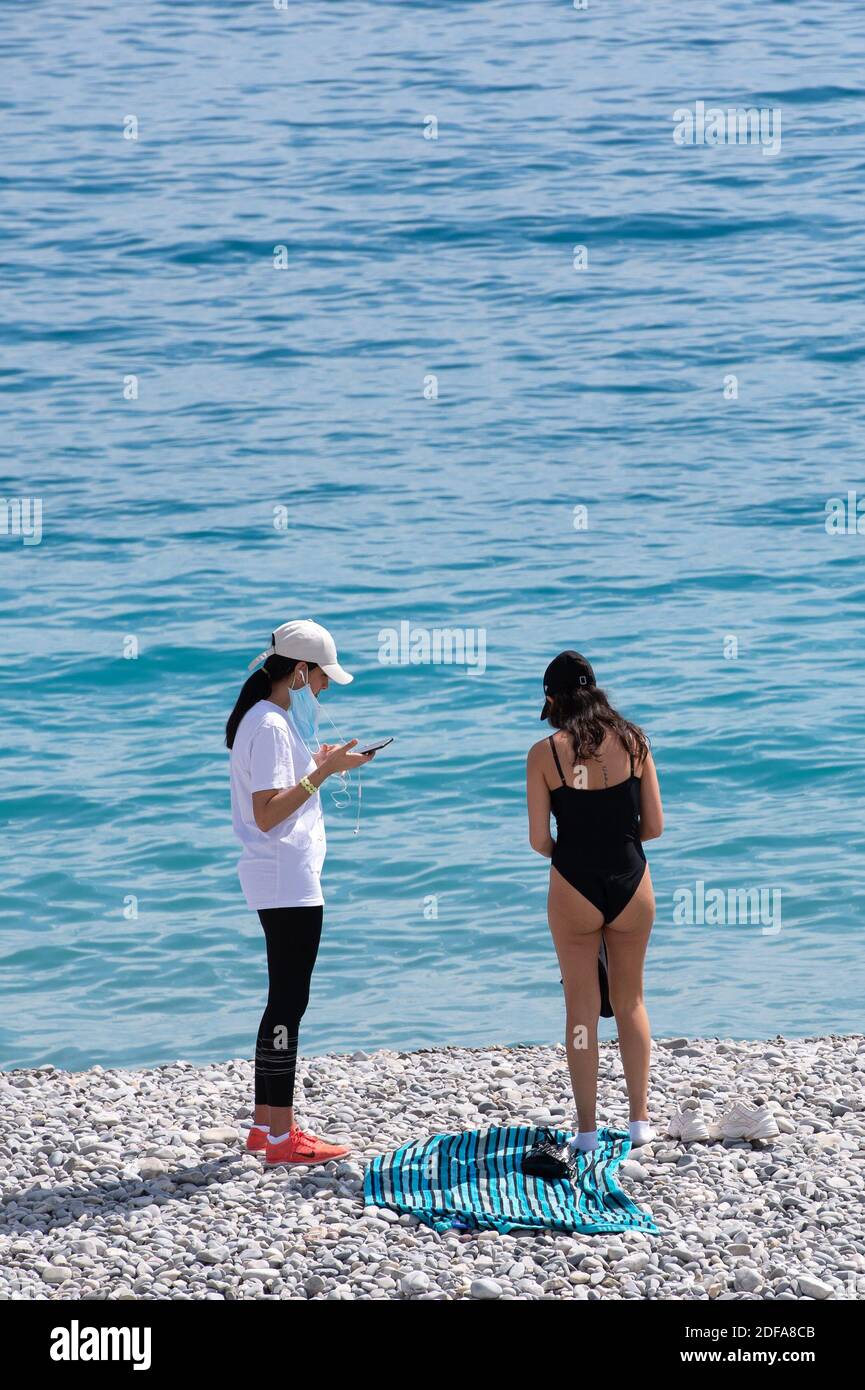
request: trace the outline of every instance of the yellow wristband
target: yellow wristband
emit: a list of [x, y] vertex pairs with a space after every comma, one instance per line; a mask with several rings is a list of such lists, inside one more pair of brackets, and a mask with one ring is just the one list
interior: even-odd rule
[[300, 779], [299, 785], [303, 787], [307, 791], [308, 795], [314, 795], [317, 789], [308, 777], [306, 775]]

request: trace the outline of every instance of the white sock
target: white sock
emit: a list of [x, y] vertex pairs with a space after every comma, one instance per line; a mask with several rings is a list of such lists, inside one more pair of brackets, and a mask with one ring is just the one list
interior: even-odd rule
[[282, 1142], [289, 1137], [291, 1130], [281, 1135], [278, 1136], [268, 1133], [268, 1141], [277, 1144]]
[[632, 1143], [644, 1143], [655, 1137], [649, 1121], [629, 1121], [629, 1132]]
[[264, 1132], [269, 1132], [269, 1125], [261, 1123], [253, 1123], [252, 1128]]
[[569, 1141], [572, 1150], [589, 1151], [597, 1147], [597, 1129], [591, 1131], [579, 1132]]

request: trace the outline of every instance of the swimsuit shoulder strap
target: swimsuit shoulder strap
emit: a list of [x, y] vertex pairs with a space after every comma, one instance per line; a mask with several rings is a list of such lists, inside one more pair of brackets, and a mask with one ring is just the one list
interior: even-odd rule
[[567, 785], [562, 769], [554, 741], [554, 736], [550, 736], [548, 740], [552, 751], [553, 757], [561, 779], [562, 785]]

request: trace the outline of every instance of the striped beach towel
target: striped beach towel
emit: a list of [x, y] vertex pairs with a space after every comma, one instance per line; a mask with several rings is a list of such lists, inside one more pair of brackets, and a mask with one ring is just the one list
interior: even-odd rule
[[541, 1134], [553, 1134], [562, 1144], [570, 1137], [565, 1131], [541, 1131], [532, 1126], [492, 1127], [486, 1130], [439, 1134], [405, 1144], [372, 1160], [364, 1178], [364, 1205], [383, 1206], [412, 1215], [440, 1233], [451, 1229], [508, 1231], [530, 1228], [587, 1233], [638, 1230], [651, 1233], [658, 1230], [653, 1218], [624, 1194], [615, 1177], [615, 1170], [631, 1148], [627, 1133], [605, 1128], [598, 1130], [598, 1148], [579, 1156], [576, 1178], [539, 1179], [522, 1172], [522, 1159]]

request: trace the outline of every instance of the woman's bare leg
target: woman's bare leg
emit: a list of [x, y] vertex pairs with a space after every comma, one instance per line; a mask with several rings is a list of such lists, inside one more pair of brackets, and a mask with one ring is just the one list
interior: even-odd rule
[[655, 898], [648, 866], [636, 892], [621, 914], [603, 929], [607, 955], [610, 999], [616, 1020], [619, 1046], [628, 1095], [630, 1120], [648, 1120], [648, 1091], [651, 1039], [649, 1020], [643, 999], [643, 968], [649, 937], [655, 916]]
[[596, 1113], [598, 1066], [598, 1022], [601, 1004], [598, 965], [603, 919], [601, 912], [551, 868], [548, 901], [548, 919], [558, 958], [565, 992], [566, 1012], [566, 1051], [580, 1132], [588, 1132], [597, 1129]]

